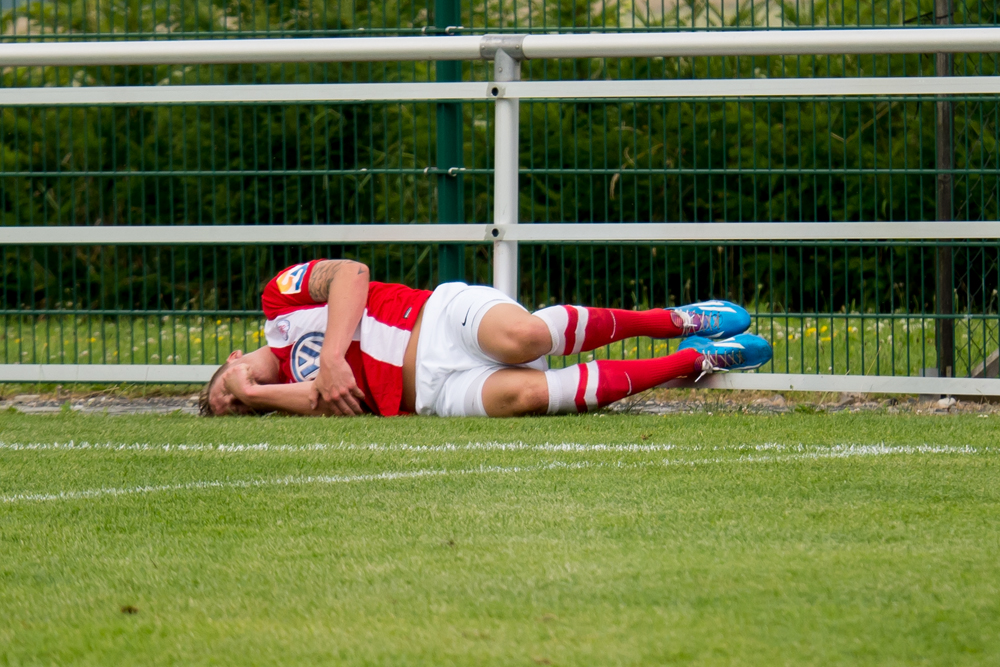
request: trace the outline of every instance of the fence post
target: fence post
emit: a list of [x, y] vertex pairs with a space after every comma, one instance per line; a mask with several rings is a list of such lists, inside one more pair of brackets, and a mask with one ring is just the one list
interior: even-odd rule
[[[464, 218], [463, 178], [461, 171], [463, 164], [463, 121], [462, 104], [458, 102], [438, 102], [436, 112], [437, 127], [436, 140], [437, 193], [438, 223], [462, 223]], [[465, 269], [464, 264], [465, 246], [461, 244], [440, 244], [438, 254], [439, 264], [438, 279], [440, 283], [465, 280]], [[435, 0], [434, 23], [440, 31], [459, 26], [461, 19], [460, 0]], [[441, 82], [456, 82], [462, 79], [462, 61], [437, 61], [436, 66], [436, 81]]]
[[[951, 246], [937, 247], [936, 256], [936, 280], [938, 377], [950, 377], [954, 375], [954, 323], [951, 317], [953, 313], [953, 259]], [[940, 223], [952, 221], [953, 167], [952, 104], [948, 97], [940, 96], [936, 103], [936, 218]], [[951, 24], [952, 0], [935, 0], [935, 20], [938, 25]], [[936, 76], [944, 77], [952, 75], [952, 55], [948, 53], [936, 53]]]
[[[518, 215], [519, 99], [505, 96], [498, 86], [495, 107], [494, 192], [494, 224], [518, 224]], [[516, 300], [519, 291], [518, 245], [516, 241], [506, 241], [501, 239], [494, 242], [494, 286]], [[520, 80], [521, 53], [520, 42], [524, 37], [513, 36], [509, 38], [497, 37], [498, 47], [494, 57], [494, 82], [500, 83]]]

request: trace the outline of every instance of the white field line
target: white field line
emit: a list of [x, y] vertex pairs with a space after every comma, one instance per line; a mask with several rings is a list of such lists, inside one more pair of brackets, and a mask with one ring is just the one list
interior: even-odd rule
[[48, 494], [17, 494], [0, 496], [0, 504], [62, 500], [90, 499], [110, 496], [115, 497], [150, 493], [210, 489], [255, 488], [263, 487], [320, 484], [333, 484], [411, 479], [433, 477], [492, 473], [505, 474], [562, 468], [576, 469], [591, 466], [589, 462], [566, 463], [555, 462], [536, 466], [510, 467], [482, 466], [475, 468], [454, 470], [442, 469], [424, 469], [412, 471], [391, 471], [371, 474], [351, 475], [289, 476], [273, 479], [260, 479], [225, 481], [199, 481], [177, 484], [94, 489], [77, 491], [66, 491]]
[[955, 447], [939, 446], [896, 446], [874, 445], [846, 445], [830, 447], [803, 453], [779, 455], [748, 455], [732, 458], [710, 458], [694, 460], [678, 459], [674, 460], [664, 459], [662, 463], [669, 466], [684, 465], [692, 466], [732, 462], [737, 463], [756, 463], [802, 461], [828, 459], [871, 457], [899, 455], [908, 456], [929, 454], [972, 455], [983, 453], [991, 448], [978, 449], [970, 446]]
[[931, 454], [972, 455], [980, 453], [975, 447], [921, 447], [873, 445], [852, 445], [818, 451], [778, 455], [746, 455], [734, 458], [717, 457], [688, 460], [673, 460], [605, 463], [584, 461], [569, 463], [557, 461], [541, 465], [513, 467], [483, 466], [459, 470], [437, 469], [424, 469], [412, 471], [393, 471], [363, 475], [291, 476], [268, 480], [200, 481], [169, 485], [105, 488], [44, 494], [17, 494], [0, 496], [0, 504], [62, 500], [91, 499], [112, 496], [124, 496], [150, 493], [210, 489], [252, 488], [285, 485], [331, 484], [382, 481], [476, 474], [514, 474], [524, 472], [564, 469], [599, 468], [609, 467], [622, 468], [648, 467], [659, 464], [663, 466], [695, 466], [734, 463], [760, 463], [885, 456], [890, 455], [922, 455]]
[[405, 452], [526, 451], [557, 453], [639, 453], [719, 451], [750, 451], [803, 452], [810, 451], [861, 451], [869, 448], [878, 453], [987, 453], [993, 451], [993, 447], [954, 446], [929, 444], [897, 446], [887, 445], [883, 442], [870, 444], [848, 443], [830, 445], [770, 443], [705, 446], [699, 445], [652, 444], [599, 444], [553, 443], [531, 444], [520, 442], [471, 442], [463, 444], [446, 443], [438, 445], [323, 443], [297, 445], [261, 443], [216, 443], [172, 444], [108, 442], [100, 443], [70, 441], [63, 442], [0, 442], [0, 451], [127, 451], [249, 453], [267, 452], [288, 453], [334, 451]]

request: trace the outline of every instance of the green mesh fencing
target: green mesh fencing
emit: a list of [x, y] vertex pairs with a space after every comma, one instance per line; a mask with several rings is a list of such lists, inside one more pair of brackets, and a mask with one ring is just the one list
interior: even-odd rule
[[[492, 215], [492, 103], [360, 103], [0, 109], [0, 225], [219, 225], [487, 223]], [[950, 175], [952, 220], [998, 220], [998, 99], [982, 96], [950, 97], [952, 152], [950, 168], [939, 160], [936, 97], [652, 100], [588, 100], [585, 82], [578, 100], [521, 102], [520, 222], [812, 222], [936, 220], [940, 175]], [[947, 243], [904, 242], [521, 244], [521, 296], [528, 307], [567, 302], [634, 308], [671, 305], [714, 297], [738, 300], [754, 312], [754, 328], [775, 345], [775, 360], [763, 371], [916, 376], [939, 366], [942, 324], [955, 335], [944, 351], [954, 376], [997, 375], [1000, 243], [960, 240]], [[6, 247], [0, 258], [0, 363], [216, 363], [235, 348], [254, 349], [262, 344], [259, 294], [264, 282], [282, 266], [316, 256], [352, 257], [370, 263], [375, 278], [431, 288], [441, 280], [492, 281], [489, 245], [235, 246], [212, 247]], [[632, 2], [341, 3], [329, 2], [83, 2], [23, 2], [2, 13], [0, 40], [7, 42], [79, 40], [378, 36], [391, 35], [762, 29], [918, 26], [935, 29], [935, 3]], [[492, 77], [489, 62], [441, 66], [429, 63], [4, 68], [0, 73], [2, 87], [249, 83], [483, 81]], [[602, 59], [526, 61], [521, 78], [530, 80], [935, 76], [932, 55]], [[954, 25], [996, 25], [993, 5], [955, 2], [950, 18]], [[995, 75], [998, 66], [992, 54], [951, 57], [955, 75]], [[598, 352], [597, 356], [651, 356], [670, 350], [666, 342], [631, 340]], [[941, 309], [941, 285], [953, 304]]]

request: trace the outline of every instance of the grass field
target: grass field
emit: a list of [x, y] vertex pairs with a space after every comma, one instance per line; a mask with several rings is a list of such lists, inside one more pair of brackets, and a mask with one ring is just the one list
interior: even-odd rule
[[612, 415], [502, 420], [225, 418], [4, 414], [0, 420], [0, 664], [612, 664], [996, 664], [1000, 659], [1000, 461], [997, 415], [786, 414], [782, 415], [698, 414], [667, 417]]

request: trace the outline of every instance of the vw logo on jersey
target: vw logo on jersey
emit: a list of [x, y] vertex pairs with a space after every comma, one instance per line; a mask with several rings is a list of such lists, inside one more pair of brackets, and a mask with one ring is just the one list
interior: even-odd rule
[[320, 353], [324, 338], [324, 332], [310, 332], [299, 338], [294, 345], [290, 357], [291, 374], [296, 382], [302, 382], [314, 379], [320, 369]]

